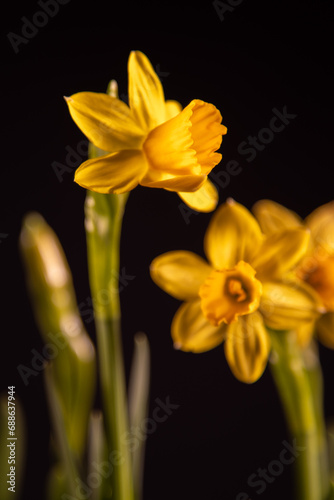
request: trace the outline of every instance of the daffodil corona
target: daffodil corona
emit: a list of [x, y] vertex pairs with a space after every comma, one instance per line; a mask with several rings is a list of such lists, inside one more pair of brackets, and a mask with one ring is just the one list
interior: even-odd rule
[[209, 263], [191, 252], [185, 251], [172, 251], [158, 257], [151, 263], [151, 275], [156, 284], [176, 298], [185, 301], [176, 313], [171, 326], [171, 332], [175, 347], [184, 351], [199, 353], [212, 349], [224, 341], [226, 358], [233, 373], [241, 381], [251, 383], [260, 377], [266, 365], [270, 348], [270, 342], [266, 326], [279, 330], [293, 329], [311, 321], [318, 315], [318, 303], [309, 288], [301, 286], [290, 286], [282, 281], [283, 277], [300, 262], [307, 248], [309, 240], [309, 232], [300, 227], [266, 236], [262, 232], [256, 220], [247, 209], [232, 200], [228, 200], [214, 214], [207, 230], [204, 241], [204, 247]]
[[236, 320], [240, 316], [256, 311], [258, 309], [262, 292], [262, 286], [260, 281], [255, 278], [256, 271], [250, 265], [243, 261], [239, 261], [233, 269], [214, 270], [208, 277], [201, 286], [199, 290], [199, 295], [201, 299], [201, 306], [203, 313], [206, 317], [213, 325], [218, 326], [224, 322], [228, 324]]
[[193, 209], [205, 212], [211, 211], [216, 207], [218, 199], [217, 191], [208, 178], [208, 174], [221, 161], [221, 154], [217, 153], [227, 129], [221, 124], [222, 116], [215, 106], [198, 99], [193, 100], [183, 109], [177, 101], [165, 101], [162, 85], [146, 56], [137, 50], [130, 53], [128, 65], [129, 85], [129, 106], [116, 97], [107, 94], [88, 92], [80, 92], [66, 99], [73, 120], [93, 144], [108, 154], [84, 162], [75, 172], [75, 181], [84, 188], [102, 193], [122, 193], [132, 190], [139, 184], [143, 186], [161, 188], [176, 192]]

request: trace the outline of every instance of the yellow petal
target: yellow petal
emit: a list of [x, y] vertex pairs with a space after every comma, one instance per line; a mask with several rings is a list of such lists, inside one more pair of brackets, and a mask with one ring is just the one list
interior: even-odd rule
[[289, 229], [274, 233], [267, 237], [259, 249], [257, 254], [251, 262], [252, 265], [257, 271], [259, 279], [264, 280], [270, 280], [281, 279], [285, 273], [294, 268], [301, 260], [307, 250], [310, 236], [309, 231], [302, 229]]
[[165, 291], [174, 297], [180, 300], [192, 300], [198, 297], [198, 292], [199, 288], [211, 271], [211, 267], [200, 257], [193, 253], [188, 251], [171, 251], [156, 257], [152, 262], [150, 268], [151, 277], [156, 284]]
[[216, 207], [218, 202], [218, 192], [216, 188], [212, 182], [207, 178], [203, 185], [196, 191], [191, 193], [189, 192], [178, 192], [178, 194], [183, 201], [191, 208], [200, 212], [209, 212], [213, 211]]
[[169, 119], [173, 118], [182, 111], [182, 106], [178, 101], [172, 100], [167, 100], [165, 103], [165, 120], [169, 120]]
[[303, 323], [296, 329], [297, 341], [300, 347], [305, 348], [311, 341], [312, 340], [315, 329], [315, 322], [314, 320], [307, 323]]
[[263, 292], [260, 306], [260, 310], [263, 315], [266, 325], [275, 330], [296, 330], [304, 323], [309, 323], [315, 320], [323, 309], [319, 298], [312, 288], [305, 285], [294, 283], [289, 284], [274, 282], [263, 283]]
[[174, 347], [183, 351], [197, 353], [205, 352], [214, 348], [223, 342], [226, 330], [226, 324], [216, 327], [210, 324], [203, 315], [200, 306], [200, 300], [191, 302], [187, 302], [181, 305], [176, 313], [172, 322], [171, 329], [172, 338], [174, 342]]
[[81, 186], [87, 189], [101, 193], [123, 193], [131, 190], [135, 188], [145, 173], [147, 166], [145, 159], [141, 152], [137, 150], [123, 150], [118, 153], [114, 153], [101, 157], [86, 161], [75, 171], [75, 181]]
[[163, 88], [160, 81], [149, 60], [141, 51], [132, 51], [129, 56], [128, 65], [129, 87], [129, 104], [136, 120], [144, 130], [148, 131], [160, 124], [165, 120], [165, 102]]
[[228, 200], [227, 202], [219, 207], [213, 216], [211, 220], [204, 239], [204, 247], [206, 255], [216, 270], [234, 267], [241, 259], [248, 263], [257, 251], [262, 241], [262, 234], [259, 226], [256, 220], [246, 208], [232, 200]]
[[104, 151], [113, 152], [119, 151], [125, 149], [140, 149], [143, 140], [144, 134], [143, 130], [138, 126], [130, 109], [126, 104], [118, 99], [107, 94], [88, 92], [79, 92], [66, 99], [69, 109], [71, 115], [76, 124], [92, 143]]
[[296, 213], [273, 201], [269, 200], [260, 200], [253, 206], [252, 210], [256, 217], [264, 234], [269, 235], [281, 230], [285, 229], [303, 227], [303, 221]]
[[331, 349], [334, 349], [334, 313], [327, 313], [319, 318], [316, 324], [316, 331], [320, 342], [325, 346]]
[[152, 176], [152, 171], [148, 171], [147, 175], [144, 176], [140, 183], [142, 185], [147, 187], [158, 188], [163, 188], [167, 190], [177, 192], [182, 191], [186, 191], [193, 192], [199, 189], [208, 178], [204, 175], [186, 175], [174, 176], [167, 174], [154, 173]]
[[305, 220], [306, 225], [310, 228], [314, 247], [319, 246], [331, 253], [334, 253], [334, 201], [333, 201], [321, 206], [312, 212]]
[[232, 372], [238, 380], [247, 383], [252, 383], [260, 378], [267, 364], [270, 347], [270, 343], [269, 336], [264, 326], [261, 316], [257, 311], [246, 316], [240, 317], [238, 321], [228, 326], [227, 337], [224, 346], [226, 358]]

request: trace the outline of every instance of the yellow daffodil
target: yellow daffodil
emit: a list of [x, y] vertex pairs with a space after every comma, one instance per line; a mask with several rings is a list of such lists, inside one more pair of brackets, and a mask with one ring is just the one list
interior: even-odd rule
[[171, 251], [154, 259], [150, 269], [152, 278], [156, 284], [175, 298], [185, 301], [176, 313], [171, 326], [171, 332], [175, 347], [184, 351], [199, 353], [212, 349], [224, 341], [225, 354], [230, 367], [235, 376], [243, 382], [252, 383], [260, 377], [266, 365], [270, 348], [269, 337], [265, 325], [278, 330], [294, 329], [301, 324], [310, 322], [318, 313], [318, 303], [307, 287], [291, 287], [287, 284], [280, 282], [281, 278], [295, 266], [303, 256], [309, 242], [309, 233], [303, 228], [295, 228], [265, 237], [256, 220], [246, 208], [232, 200], [228, 200], [213, 215], [204, 239], [204, 250], [209, 262], [189, 251]]
[[[312, 212], [304, 221], [295, 213], [279, 204], [269, 200], [261, 200], [254, 205], [253, 210], [265, 234], [272, 234], [279, 230], [306, 227], [310, 230], [310, 242], [305, 256], [295, 270], [294, 276], [314, 289], [323, 305], [323, 315], [317, 320], [316, 328], [320, 341], [330, 348], [334, 348], [334, 201], [321, 206]], [[315, 325], [311, 324], [309, 329], [304, 331], [311, 338]]]
[[217, 191], [207, 176], [221, 160], [221, 154], [217, 153], [227, 129], [221, 124], [222, 116], [215, 106], [198, 99], [193, 100], [183, 109], [177, 101], [165, 101], [163, 88], [159, 79], [147, 57], [139, 51], [132, 51], [128, 63], [129, 86], [128, 90], [129, 106], [114, 96], [102, 93], [84, 92], [77, 93], [66, 99], [73, 120], [93, 144], [109, 154], [84, 162], [75, 172], [75, 181], [84, 188], [102, 193], [122, 193], [132, 190], [139, 184], [143, 186], [161, 188], [176, 192], [193, 209], [205, 212], [211, 211], [216, 207], [218, 199]]

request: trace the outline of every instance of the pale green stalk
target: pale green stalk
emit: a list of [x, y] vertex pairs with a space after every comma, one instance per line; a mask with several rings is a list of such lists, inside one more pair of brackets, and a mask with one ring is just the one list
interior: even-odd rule
[[[148, 415], [149, 384], [150, 380], [150, 353], [148, 339], [144, 333], [138, 333], [135, 337], [135, 346], [133, 359], [131, 368], [129, 384], [129, 414], [131, 429], [136, 429], [141, 428]], [[141, 500], [142, 496], [145, 447], [146, 435], [143, 438], [138, 440], [132, 451], [133, 474], [134, 482], [135, 496], [136, 500]]]
[[[128, 194], [118, 195], [87, 192], [85, 208], [89, 277], [94, 308], [99, 360], [99, 371], [104, 411], [104, 418], [109, 456], [114, 465], [113, 472], [111, 478], [114, 500], [134, 500], [131, 458], [127, 443], [128, 419], [126, 400], [126, 392], [121, 335], [121, 316], [119, 294], [119, 274], [120, 242], [121, 228], [124, 209]], [[94, 157], [98, 154], [95, 148], [91, 146], [90, 157]]]
[[309, 380], [311, 390], [311, 394], [313, 398], [313, 405], [317, 427], [318, 453], [322, 492], [322, 497], [327, 498], [330, 480], [329, 459], [329, 454], [327, 433], [323, 409], [323, 378], [320, 364], [318, 351], [316, 342], [311, 342], [302, 352], [305, 369]]
[[[121, 334], [121, 315], [119, 295], [120, 238], [124, 209], [129, 193], [121, 194], [103, 194], [92, 192], [87, 192], [85, 208], [85, 220], [87, 243], [89, 278], [94, 308], [99, 360], [99, 370], [104, 410], [104, 420], [108, 449], [108, 459], [113, 463], [113, 472], [111, 478], [111, 485], [115, 500], [134, 500], [134, 490], [131, 458], [126, 439], [129, 431], [126, 397], [126, 391]], [[107, 94], [117, 98], [118, 91], [116, 82], [112, 80], [108, 87]], [[90, 143], [89, 148], [89, 157], [94, 158], [105, 153]], [[112, 460], [115, 456], [119, 457], [118, 461]]]
[[99, 476], [99, 481], [93, 489], [90, 500], [105, 500], [112, 497], [112, 491], [109, 483], [110, 475], [112, 472], [112, 464], [108, 461], [103, 422], [103, 416], [101, 411], [95, 411], [91, 413], [89, 429], [87, 459], [87, 478], [91, 474]]
[[270, 331], [273, 348], [271, 367], [273, 376], [282, 402], [291, 436], [295, 441], [299, 451], [295, 461], [296, 483], [297, 490], [296, 495], [299, 500], [326, 500], [329, 492], [329, 484], [322, 402], [321, 372], [319, 363], [307, 361], [302, 349], [298, 346], [294, 332], [278, 332]]
[[53, 368], [50, 364], [45, 366], [44, 373], [45, 385], [50, 415], [54, 432], [54, 436], [57, 443], [60, 458], [65, 468], [67, 485], [68, 490], [73, 497], [76, 498], [76, 489], [77, 485], [76, 482], [80, 477], [68, 443], [62, 411], [54, 380], [54, 375], [52, 372]]

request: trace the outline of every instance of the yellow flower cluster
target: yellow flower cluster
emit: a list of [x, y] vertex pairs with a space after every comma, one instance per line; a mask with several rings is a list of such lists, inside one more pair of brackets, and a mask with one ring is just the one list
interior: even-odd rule
[[243, 382], [252, 383], [262, 375], [266, 365], [270, 349], [270, 340], [267, 327], [278, 330], [293, 330], [298, 333], [301, 345], [309, 338], [308, 333], [323, 310], [323, 303], [315, 290], [304, 281], [291, 276], [291, 271], [298, 268], [310, 245], [310, 231], [301, 225], [278, 228], [264, 234], [256, 218], [244, 207], [231, 199], [217, 209], [212, 218], [204, 238], [204, 248], [208, 262], [193, 253], [185, 251], [174, 251], [166, 253], [154, 259], [151, 265], [151, 275], [156, 284], [176, 298], [184, 301], [174, 317], [171, 328], [172, 337], [176, 348], [197, 353], [209, 350], [224, 342], [226, 358], [234, 375]]
[[[188, 251], [172, 251], [157, 257], [151, 264], [151, 276], [155, 283], [175, 298], [184, 301], [174, 317], [171, 328], [172, 337], [176, 348], [197, 353], [209, 350], [224, 342], [226, 358], [233, 373], [241, 381], [251, 383], [257, 380], [265, 369], [270, 349], [269, 329], [294, 331], [301, 347], [307, 345], [313, 334], [315, 321], [320, 339], [328, 346], [334, 348], [334, 224], [334, 204], [330, 203], [316, 210], [303, 222], [297, 215], [274, 202], [263, 200], [254, 205], [255, 218], [245, 207], [229, 199], [214, 214], [204, 238], [204, 249], [208, 261]], [[92, 143], [103, 151], [105, 155], [85, 161], [76, 171], [75, 181], [85, 188], [101, 193], [122, 193], [132, 190], [138, 185], [161, 188], [176, 192], [192, 208], [206, 213], [214, 210], [218, 202], [218, 193], [208, 178], [209, 173], [219, 162], [222, 156], [217, 151], [227, 130], [221, 123], [222, 116], [215, 106], [198, 99], [193, 100], [183, 109], [177, 101], [165, 101], [162, 84], [144, 53], [136, 51], [130, 54], [128, 65], [129, 87], [129, 106], [113, 95], [88, 92], [81, 92], [66, 98], [72, 118]]]

